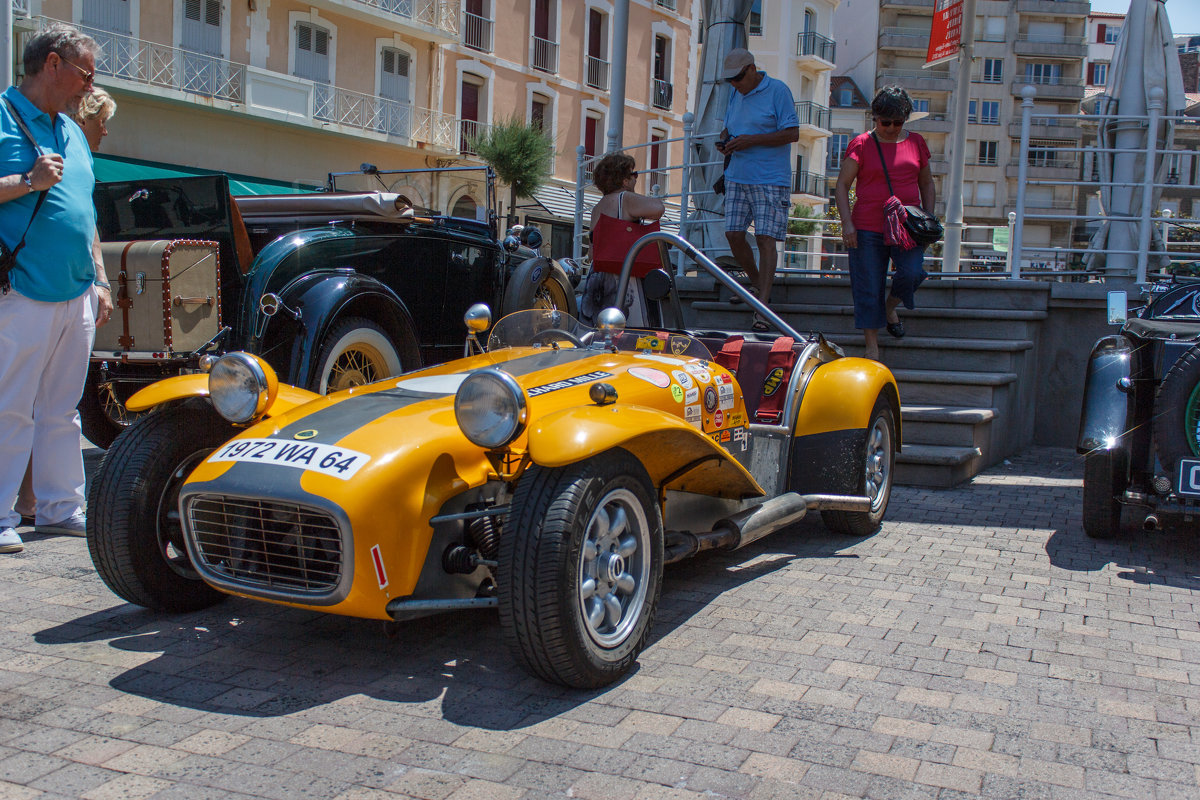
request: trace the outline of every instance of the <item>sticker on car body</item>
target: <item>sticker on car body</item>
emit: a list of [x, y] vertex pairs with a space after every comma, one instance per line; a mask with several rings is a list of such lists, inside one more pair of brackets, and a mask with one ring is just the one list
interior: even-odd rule
[[206, 460], [211, 463], [241, 462], [278, 465], [315, 472], [348, 481], [370, 460], [370, 455], [340, 447], [318, 443], [294, 442], [276, 439], [240, 439], [231, 442], [220, 448]]
[[596, 371], [552, 383], [530, 388], [526, 392], [528, 396], [532, 397], [596, 381], [605, 378], [613, 377], [611, 373], [603, 371]]
[[627, 370], [629, 374], [648, 382], [660, 388], [665, 388], [670, 385], [670, 378], [664, 371], [646, 367], [632, 367]]

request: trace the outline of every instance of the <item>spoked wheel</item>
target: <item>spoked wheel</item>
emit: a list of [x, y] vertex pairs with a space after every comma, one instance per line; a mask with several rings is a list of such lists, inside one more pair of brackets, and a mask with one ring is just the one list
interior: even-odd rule
[[317, 373], [311, 388], [322, 394], [331, 393], [398, 375], [402, 372], [401, 359], [396, 347], [387, 334], [378, 324], [362, 318], [350, 317], [338, 322], [325, 338], [322, 346]]
[[538, 286], [534, 295], [533, 304], [533, 309], [568, 310], [567, 289], [560, 282], [552, 277]]
[[894, 476], [896, 441], [894, 416], [890, 405], [882, 395], [877, 400], [866, 435], [863, 475], [863, 494], [871, 499], [871, 510], [862, 512], [840, 511], [822, 511], [822, 518], [827, 528], [835, 532], [858, 536], [867, 536], [876, 532], [881, 525], [890, 497]]
[[607, 685], [628, 672], [646, 642], [661, 588], [663, 552], [662, 525], [652, 485], [642, 465], [627, 452], [618, 450], [597, 456], [584, 463], [561, 469], [530, 468], [517, 485], [500, 550], [498, 574], [501, 623], [507, 644], [526, 669], [545, 680], [583, 689]]
[[121, 384], [113, 381], [101, 382], [90, 374], [78, 405], [83, 434], [98, 447], [106, 450], [118, 435], [136, 420], [150, 412], [149, 410], [137, 412], [128, 410], [124, 402], [141, 386], [134, 384]]

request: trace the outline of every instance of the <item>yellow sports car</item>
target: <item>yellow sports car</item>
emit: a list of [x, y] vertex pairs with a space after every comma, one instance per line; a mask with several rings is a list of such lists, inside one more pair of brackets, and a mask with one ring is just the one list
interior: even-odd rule
[[523, 310], [497, 322], [484, 349], [474, 337], [491, 326], [486, 306], [467, 315], [469, 355], [453, 362], [324, 396], [278, 383], [270, 367], [254, 354], [230, 353], [208, 365], [208, 373], [173, 377], [132, 396], [130, 408], [160, 408], [123, 432], [106, 455], [89, 497], [88, 544], [101, 578], [123, 600], [173, 612], [201, 608], [227, 594], [331, 613], [398, 621], [454, 609], [496, 606], [504, 637], [519, 662], [542, 679], [576, 687], [595, 687], [615, 681], [629, 670], [647, 639], [660, 593], [663, 566], [712, 548], [737, 548], [820, 510], [830, 529], [863, 536], [877, 531], [887, 507], [899, 437], [899, 399], [894, 377], [878, 362], [846, 357], [818, 334], [774, 339], [625, 329], [623, 314], [608, 308], [594, 329], [557, 310]]

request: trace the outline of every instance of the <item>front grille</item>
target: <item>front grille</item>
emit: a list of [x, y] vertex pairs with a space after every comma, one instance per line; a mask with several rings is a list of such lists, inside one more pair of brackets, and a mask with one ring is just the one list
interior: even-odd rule
[[343, 539], [336, 520], [325, 511], [292, 503], [214, 495], [197, 495], [187, 498], [186, 509], [191, 540], [201, 562], [197, 567], [224, 582], [235, 583], [253, 593], [255, 589], [282, 594], [321, 595], [333, 591], [338, 585], [344, 562]]

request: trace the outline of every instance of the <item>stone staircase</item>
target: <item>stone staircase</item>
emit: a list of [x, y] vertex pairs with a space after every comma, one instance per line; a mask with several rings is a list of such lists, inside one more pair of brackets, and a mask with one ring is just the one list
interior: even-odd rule
[[[916, 310], [900, 312], [908, 333], [902, 341], [880, 331], [882, 359], [898, 379], [902, 408], [903, 448], [897, 459], [897, 482], [910, 485], [951, 486], [967, 479], [1032, 442], [1039, 334], [1048, 313], [1048, 284], [968, 279], [927, 281], [918, 291]], [[789, 275], [777, 278], [770, 305], [800, 332], [818, 330], [850, 355], [863, 355], [862, 334], [854, 329], [848, 278], [807, 278]], [[752, 319], [745, 306], [728, 304], [728, 292], [709, 277], [687, 277], [677, 281], [690, 328], [747, 330]]]

